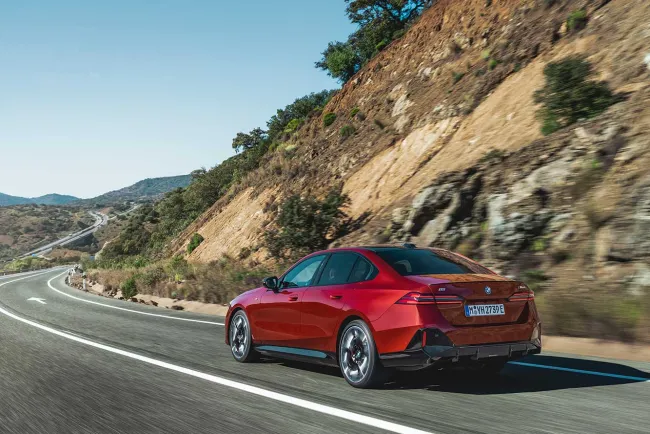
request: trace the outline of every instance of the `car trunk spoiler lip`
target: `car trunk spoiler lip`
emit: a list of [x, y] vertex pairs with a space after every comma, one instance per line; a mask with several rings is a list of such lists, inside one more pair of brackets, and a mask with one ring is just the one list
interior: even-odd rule
[[423, 284], [430, 285], [453, 283], [468, 283], [491, 282], [501, 282], [516, 283], [517, 281], [497, 275], [487, 274], [431, 274], [427, 275], [421, 275], [405, 276], [409, 279]]

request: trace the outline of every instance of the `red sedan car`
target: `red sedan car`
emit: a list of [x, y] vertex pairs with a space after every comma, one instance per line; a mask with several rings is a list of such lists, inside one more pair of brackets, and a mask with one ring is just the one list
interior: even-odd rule
[[498, 372], [507, 361], [541, 351], [541, 324], [534, 302], [534, 293], [523, 283], [502, 277], [466, 257], [441, 249], [425, 249], [406, 244], [402, 246], [381, 246], [336, 249], [314, 253], [302, 259], [279, 278], [271, 277], [264, 280], [264, 287], [249, 291], [235, 298], [230, 304], [226, 320], [226, 340], [237, 362], [252, 361], [260, 354], [339, 366], [348, 383], [356, 387], [372, 387], [383, 383], [391, 368], [414, 369], [468, 363]]

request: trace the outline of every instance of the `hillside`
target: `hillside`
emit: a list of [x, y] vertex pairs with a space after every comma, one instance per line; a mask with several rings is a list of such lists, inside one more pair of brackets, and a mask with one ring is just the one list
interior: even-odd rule
[[[599, 0], [531, 1], [439, 0], [403, 36], [390, 44], [350, 79], [329, 102], [287, 129], [264, 150], [250, 140], [241, 160], [250, 155], [254, 163], [235, 174], [224, 174], [228, 165], [213, 169], [215, 183], [226, 190], [196, 219], [181, 208], [194, 197], [191, 189], [132, 221], [115, 248], [116, 254], [183, 255], [190, 263], [207, 264], [227, 257], [246, 267], [272, 266], [275, 260], [268, 252], [267, 235], [278, 228], [277, 217], [292, 194], [321, 199], [334, 187], [350, 197], [345, 212], [352, 218], [346, 235], [328, 234], [334, 245], [413, 241], [422, 246], [433, 245], [458, 250], [505, 274], [524, 279], [535, 288], [548, 333], [648, 341], [650, 322], [650, 304], [643, 298], [650, 286], [650, 179], [647, 169], [650, 156], [650, 37], [646, 29], [650, 16], [650, 3], [644, 0], [614, 1]], [[564, 96], [580, 99], [573, 106], [589, 106], [582, 113], [565, 105]], [[555, 119], [541, 108], [544, 101], [547, 107], [562, 107], [565, 111]]]
[[83, 229], [91, 225], [94, 220], [85, 210], [69, 206], [63, 207], [28, 204], [0, 208], [0, 261], [7, 261], [39, 246], [61, 238], [69, 234]]
[[158, 199], [163, 195], [178, 188], [183, 188], [189, 185], [192, 180], [191, 175], [182, 175], [178, 176], [154, 178], [149, 178], [138, 182], [130, 186], [103, 194], [94, 198], [80, 200], [74, 205], [91, 205], [102, 206], [129, 201], [152, 200]]
[[51, 194], [33, 198], [28, 198], [12, 196], [6, 194], [0, 193], [0, 206], [6, 206], [30, 204], [49, 205], [64, 205], [72, 202], [78, 200], [76, 197], [67, 195]]

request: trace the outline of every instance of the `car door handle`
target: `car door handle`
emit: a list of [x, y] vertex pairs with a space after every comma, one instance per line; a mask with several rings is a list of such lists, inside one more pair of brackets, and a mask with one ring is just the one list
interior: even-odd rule
[[295, 296], [291, 296], [289, 297], [289, 301], [297, 301], [299, 297], [297, 295]]
[[333, 300], [338, 300], [342, 298], [342, 295], [330, 295], [329, 298]]

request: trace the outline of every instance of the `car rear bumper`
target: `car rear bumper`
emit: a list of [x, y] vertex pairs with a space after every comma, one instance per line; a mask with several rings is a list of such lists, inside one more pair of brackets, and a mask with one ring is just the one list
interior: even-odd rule
[[385, 354], [380, 355], [380, 360], [385, 367], [406, 368], [424, 368], [435, 365], [441, 365], [447, 363], [470, 362], [483, 362], [489, 359], [495, 359], [512, 360], [533, 354], [540, 354], [542, 342], [538, 339], [530, 341], [491, 344], [460, 346], [452, 346], [436, 345], [426, 346], [416, 350]]

